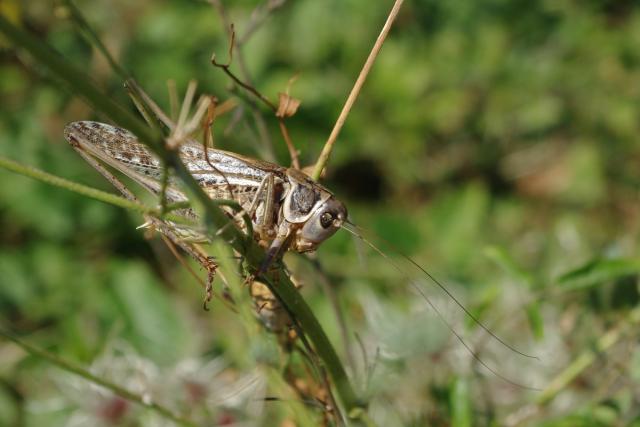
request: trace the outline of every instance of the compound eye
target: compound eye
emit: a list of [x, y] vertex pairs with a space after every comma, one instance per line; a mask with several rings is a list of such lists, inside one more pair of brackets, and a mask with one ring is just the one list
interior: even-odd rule
[[320, 219], [320, 223], [323, 228], [326, 229], [330, 227], [333, 224], [334, 218], [333, 214], [329, 213], [330, 212], [326, 212], [321, 215]]

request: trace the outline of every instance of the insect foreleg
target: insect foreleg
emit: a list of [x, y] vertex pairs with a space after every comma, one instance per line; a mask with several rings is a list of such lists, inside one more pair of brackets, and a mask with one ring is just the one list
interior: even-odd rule
[[261, 181], [250, 205], [246, 212], [250, 218], [256, 217], [254, 225], [254, 232], [258, 234], [261, 240], [270, 240], [275, 233], [273, 229], [274, 205], [274, 175], [270, 172]]
[[274, 221], [274, 193], [275, 189], [274, 174], [268, 173], [263, 180], [264, 185], [265, 185], [262, 212], [261, 218], [259, 218], [259, 225], [258, 229], [261, 239], [269, 238], [274, 236], [275, 232], [273, 229]]

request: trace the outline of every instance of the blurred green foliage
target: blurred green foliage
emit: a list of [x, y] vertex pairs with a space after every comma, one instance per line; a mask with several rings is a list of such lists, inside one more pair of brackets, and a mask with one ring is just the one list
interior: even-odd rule
[[[603, 426], [640, 425], [640, 366], [637, 325], [630, 314], [639, 302], [638, 283], [640, 80], [640, 9], [634, 1], [419, 0], [407, 2], [336, 145], [325, 183], [344, 200], [354, 221], [390, 255], [401, 271], [344, 232], [324, 243], [317, 256], [349, 325], [346, 347], [319, 273], [300, 256], [287, 258], [293, 272], [305, 283], [303, 292], [346, 361], [347, 346], [356, 362], [351, 372], [363, 395], [372, 398], [370, 414], [379, 425], [488, 425]], [[24, 335], [30, 342], [84, 366], [94, 366], [125, 342], [127, 363], [151, 364], [161, 384], [172, 385], [185, 361], [195, 360], [208, 381], [207, 362], [219, 360], [237, 377], [257, 369], [270, 385], [266, 393], [284, 400], [265, 403], [259, 423], [274, 426], [286, 419], [307, 426], [320, 418], [319, 411], [296, 402], [277, 373], [284, 362], [273, 340], [253, 321], [214, 304], [210, 313], [200, 310], [201, 290], [156, 237], [147, 241], [137, 227], [142, 217], [0, 170], [0, 327]], [[301, 109], [286, 123], [304, 164], [313, 164], [390, 7], [390, 2], [355, 0], [298, 0], [272, 11], [241, 48], [255, 86], [274, 101], [295, 74], [291, 95], [302, 100]], [[198, 79], [200, 91], [230, 98], [229, 80], [209, 63], [212, 52], [225, 61], [229, 38], [219, 16], [207, 1], [80, 1], [76, 2], [111, 53], [167, 111], [166, 79], [174, 79], [181, 94], [190, 79]], [[65, 143], [61, 130], [70, 121], [96, 118], [94, 113], [25, 55], [0, 40], [0, 155], [109, 191], [109, 186]], [[70, 420], [103, 425], [162, 425], [151, 413], [130, 412], [123, 418], [109, 418], [92, 393], [83, 404], [72, 396], [90, 388], [0, 340], [0, 425], [73, 425]], [[23, 27], [57, 48], [70, 62], [83, 67], [112, 96], [130, 106], [121, 83], [69, 19], [63, 8], [48, 1], [6, 2]], [[411, 285], [417, 282], [486, 363], [516, 382], [544, 389], [584, 355], [608, 331], [620, 331], [617, 341], [559, 389], [548, 403], [536, 405], [537, 392], [514, 387], [480, 367]], [[405, 252], [435, 275], [498, 335], [542, 359], [530, 362], [496, 343], [397, 253]], [[246, 124], [233, 126], [229, 116], [216, 125], [216, 143], [223, 148], [256, 157], [265, 155], [248, 112]], [[254, 7], [269, 2], [229, 1], [227, 12], [241, 36], [251, 24]], [[275, 120], [264, 113], [278, 163], [290, 162]], [[231, 397], [209, 408], [219, 423], [242, 417]], [[126, 383], [127, 377], [114, 374], [113, 381]], [[165, 393], [184, 393], [177, 385]], [[365, 369], [359, 339], [369, 365]]]

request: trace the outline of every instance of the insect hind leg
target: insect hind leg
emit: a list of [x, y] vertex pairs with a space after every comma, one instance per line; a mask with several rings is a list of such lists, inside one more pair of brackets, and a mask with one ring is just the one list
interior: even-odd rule
[[[213, 283], [218, 266], [215, 262], [213, 257], [209, 256], [195, 244], [186, 242], [177, 235], [174, 227], [164, 221], [149, 215], [144, 215], [146, 222], [163, 236], [166, 244], [177, 259], [181, 261], [179, 253], [175, 250], [175, 246], [179, 246], [207, 271], [207, 279], [205, 285], [205, 296], [203, 306], [205, 310], [209, 310], [207, 306], [213, 296]], [[72, 139], [68, 140], [72, 146], [80, 155], [87, 162], [104, 177], [127, 199], [134, 202], [139, 202], [138, 198], [114, 175], [110, 172], [96, 159], [83, 149], [79, 143]]]

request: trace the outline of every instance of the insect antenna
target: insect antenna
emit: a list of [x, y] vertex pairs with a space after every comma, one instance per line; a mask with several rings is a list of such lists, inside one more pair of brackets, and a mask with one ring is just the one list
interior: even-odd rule
[[[359, 239], [390, 263], [398, 272], [406, 277], [411, 285], [423, 298], [449, 330], [477, 362], [497, 377], [510, 384], [521, 388], [539, 391], [538, 388], [521, 384], [512, 380], [501, 374], [487, 364], [469, 345], [444, 316], [434, 303], [430, 299], [421, 287], [411, 280], [395, 261], [394, 261], [385, 253], [362, 235], [362, 229], [351, 222], [348, 221], [340, 227]], [[525, 357], [539, 360], [539, 357], [522, 352], [507, 343], [494, 333], [475, 316], [441, 283], [431, 274], [409, 257], [399, 252], [401, 256], [412, 264], [422, 272], [450, 297], [458, 307], [487, 333], [507, 348], [516, 353]]]
[[[494, 339], [507, 348], [515, 353], [527, 358], [541, 360], [538, 356], [528, 354], [514, 347], [498, 336], [472, 313], [453, 295], [451, 291], [423, 267], [411, 258], [401, 252], [390, 242], [383, 238], [378, 236], [404, 259], [422, 272], [448, 296], [452, 299], [457, 306], [472, 320]], [[393, 264], [395, 268], [401, 270], [397, 264], [392, 261], [390, 257], [374, 245], [362, 235], [364, 230], [351, 222], [348, 222], [349, 225], [355, 227], [356, 231], [348, 228], [343, 225], [342, 227], [360, 239], [380, 255]], [[417, 290], [424, 296], [424, 291], [416, 285]]]

